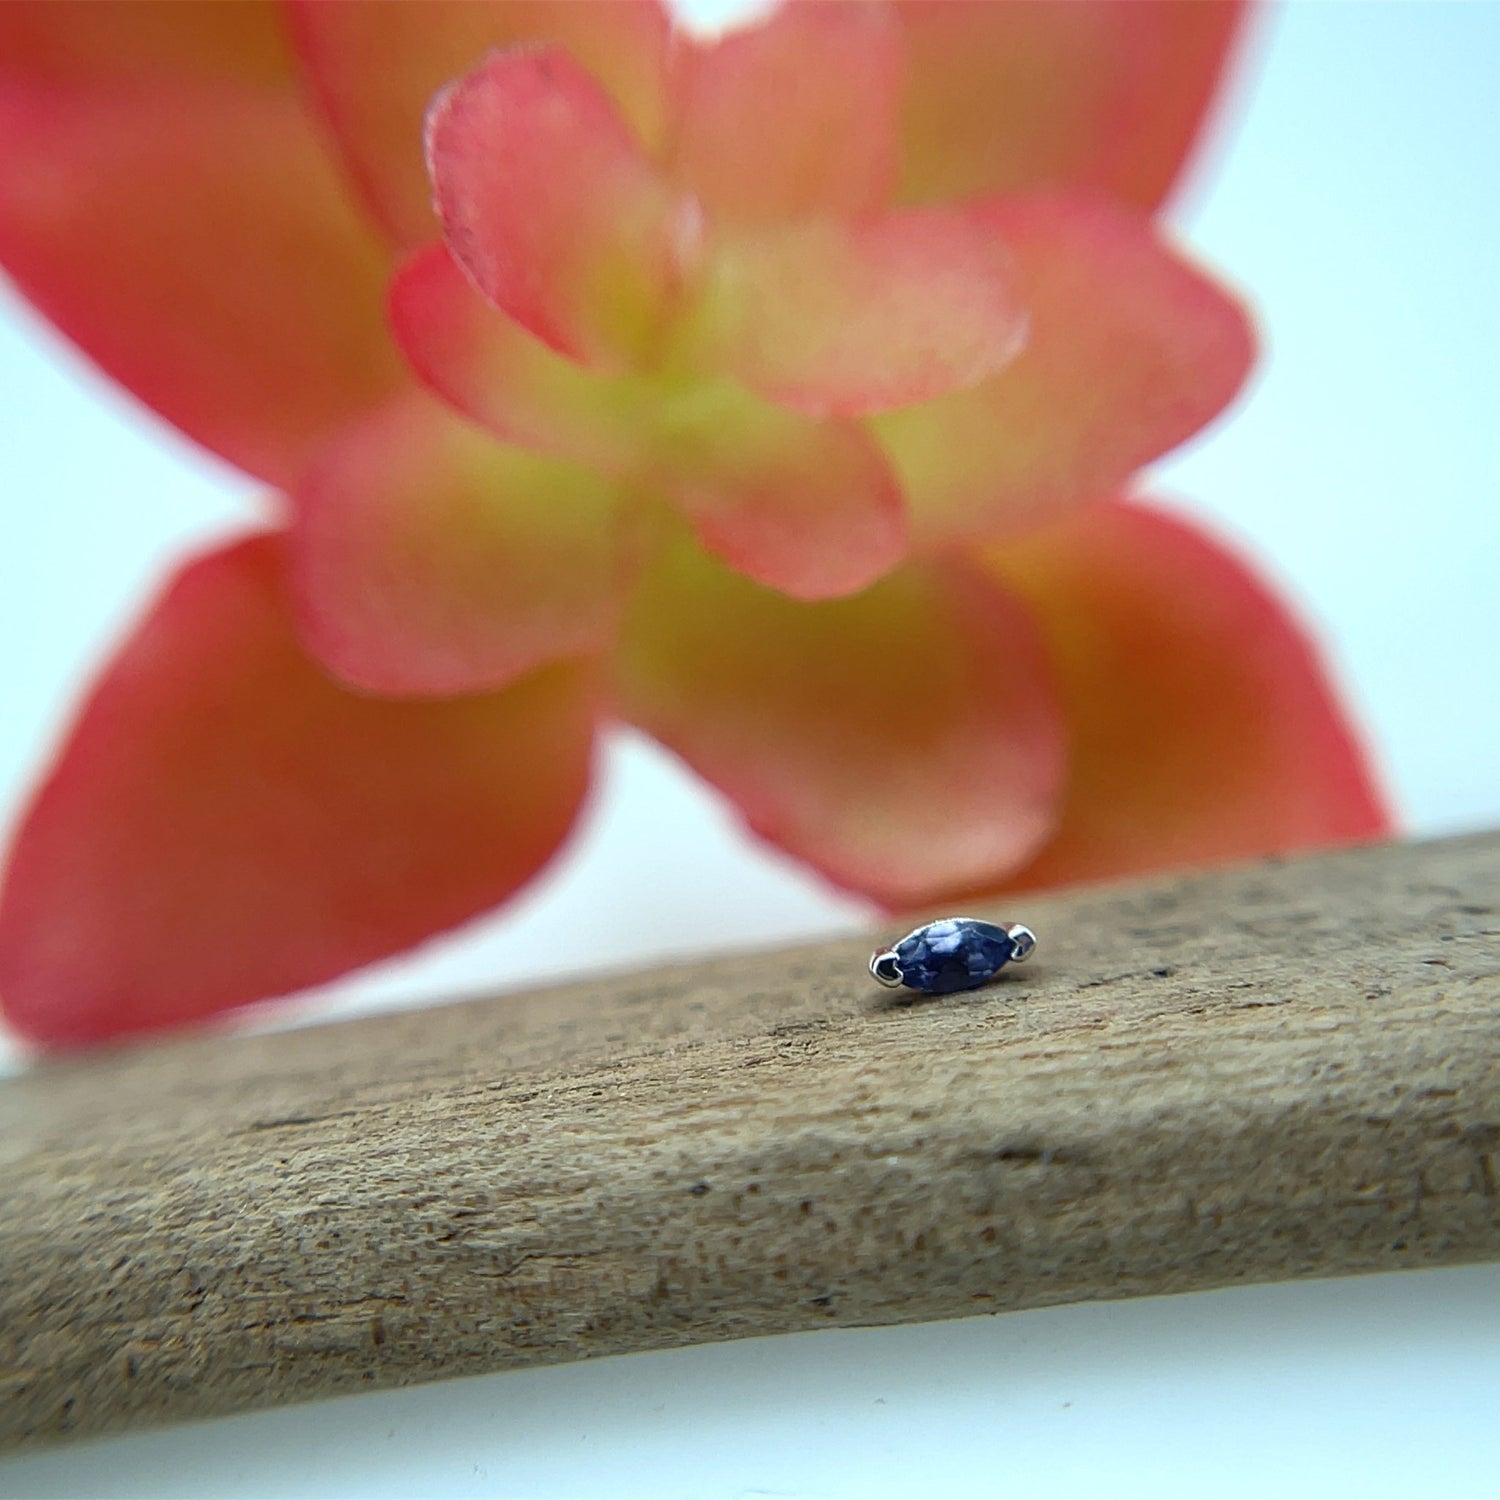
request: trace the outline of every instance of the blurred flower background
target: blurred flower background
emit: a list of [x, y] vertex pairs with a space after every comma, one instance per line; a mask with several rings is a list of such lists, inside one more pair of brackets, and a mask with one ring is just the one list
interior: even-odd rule
[[[1407, 824], [1421, 831], [1485, 821], [1500, 811], [1500, 790], [1491, 770], [1500, 727], [1486, 669], [1496, 637], [1492, 579], [1496, 517], [1478, 498], [1494, 492], [1483, 450], [1495, 323], [1484, 263], [1494, 244], [1493, 195], [1475, 195], [1460, 166], [1394, 125], [1341, 64], [1350, 46], [1383, 49], [1398, 67], [1401, 12], [1363, 11], [1359, 28], [1296, 9], [1253, 34], [1219, 117], [1221, 134], [1174, 213], [1195, 253], [1256, 303], [1270, 350], [1259, 387], [1231, 423], [1164, 465], [1150, 493], [1179, 494], [1312, 615], [1346, 694], [1369, 726]], [[0, 591], [8, 649], [1, 791], [12, 805], [40, 767], [81, 680], [170, 561], [254, 515], [255, 485], [211, 462], [123, 400], [13, 300], [0, 353], [8, 542]], [[519, 902], [471, 930], [337, 986], [318, 1005], [375, 1003], [475, 985], [509, 984], [654, 956], [837, 930], [868, 920], [872, 910], [738, 832], [728, 807], [634, 732], [615, 731], [587, 821], [565, 855]], [[1407, 88], [1431, 91], [1435, 111], [1475, 110], [1474, 139], [1485, 129], [1481, 91], [1465, 91], [1469, 21], [1444, 8], [1400, 65]], [[1259, 54], [1278, 26], [1299, 39], [1293, 67], [1278, 73], [1279, 43]], [[1321, 96], [1308, 82], [1321, 54]]]

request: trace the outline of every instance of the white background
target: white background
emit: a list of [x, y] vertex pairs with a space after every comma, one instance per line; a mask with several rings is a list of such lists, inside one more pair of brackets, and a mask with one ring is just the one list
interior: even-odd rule
[[[1500, 1495], [1500, 1272], [1479, 1269], [1041, 1312], [925, 1328], [820, 1334], [468, 1381], [114, 1441], [0, 1464], [0, 1494], [885, 1495]], [[1265, 23], [1239, 82], [1240, 113], [1175, 214], [1185, 239], [1259, 307], [1268, 350], [1258, 382], [1225, 425], [1160, 467], [1157, 487], [1246, 546], [1307, 611], [1375, 745], [1407, 827], [1425, 832], [1500, 823], [1500, 493], [1496, 406], [1500, 391], [1500, 8], [1487, 5], [1297, 5]], [[88, 672], [173, 558], [253, 515], [253, 491], [114, 393], [15, 301], [0, 294], [0, 814], [9, 819]], [[433, 994], [859, 925], [863, 911], [739, 836], [719, 802], [648, 745], [624, 737], [613, 746], [593, 810], [564, 860], [517, 906], [464, 934], [275, 1013], [283, 1022]]]

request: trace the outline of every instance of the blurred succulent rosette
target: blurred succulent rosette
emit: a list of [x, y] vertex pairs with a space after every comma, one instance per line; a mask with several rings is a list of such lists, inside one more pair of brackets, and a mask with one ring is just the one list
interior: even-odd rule
[[1387, 825], [1366, 765], [1306, 637], [1273, 593], [1225, 546], [1132, 495], [1132, 474], [1215, 419], [1239, 390], [1254, 356], [1247, 314], [1154, 221], [1200, 131], [1244, 18], [1236, 3], [793, 3], [713, 40], [685, 34], [658, 5], [630, 0], [313, 0], [303, 4], [39, 3], [0, 7], [0, 259], [22, 293], [107, 372], [179, 430], [266, 484], [265, 527], [184, 564], [102, 670], [14, 836], [0, 899], [0, 1001], [15, 1028], [48, 1046], [167, 1026], [317, 984], [504, 903], [554, 856], [585, 799], [601, 727], [638, 725], [724, 794], [754, 832], [836, 883], [890, 908], [1372, 837]]

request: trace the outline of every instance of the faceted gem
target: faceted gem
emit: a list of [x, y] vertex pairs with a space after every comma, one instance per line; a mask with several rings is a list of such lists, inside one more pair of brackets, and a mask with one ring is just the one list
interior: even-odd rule
[[993, 924], [967, 917], [935, 921], [909, 934], [894, 948], [904, 986], [927, 993], [942, 994], [971, 989], [986, 982], [1015, 956], [1015, 946], [1005, 930]]

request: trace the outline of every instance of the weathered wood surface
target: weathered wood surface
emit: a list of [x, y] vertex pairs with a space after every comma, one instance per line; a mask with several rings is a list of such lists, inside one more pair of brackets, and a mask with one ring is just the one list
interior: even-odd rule
[[908, 1005], [867, 981], [868, 942], [840, 942], [270, 1036], [209, 1038], [51, 1067], [0, 1086], [0, 1433], [15, 1443], [511, 1366], [803, 1328], [923, 1320], [1073, 1300], [1500, 1257], [1500, 834], [1038, 900], [1015, 912], [1041, 934], [1037, 958], [993, 989]]

